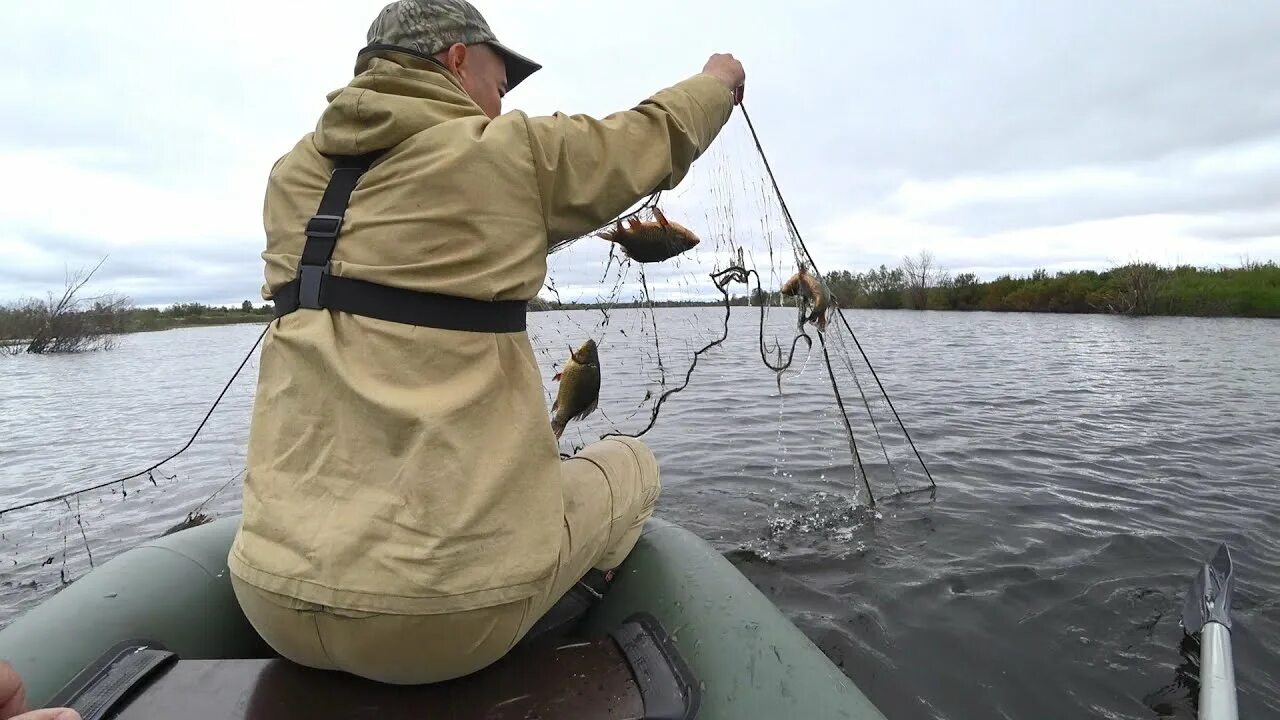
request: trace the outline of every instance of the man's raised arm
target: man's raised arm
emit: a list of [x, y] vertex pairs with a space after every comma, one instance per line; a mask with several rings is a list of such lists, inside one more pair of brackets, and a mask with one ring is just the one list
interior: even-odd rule
[[702, 72], [657, 93], [630, 110], [612, 114], [602, 119], [562, 114], [529, 118], [530, 143], [551, 247], [595, 229], [656, 190], [673, 188], [685, 177], [694, 161], [706, 151], [730, 116], [734, 105], [741, 100], [746, 71], [730, 54], [712, 55]]

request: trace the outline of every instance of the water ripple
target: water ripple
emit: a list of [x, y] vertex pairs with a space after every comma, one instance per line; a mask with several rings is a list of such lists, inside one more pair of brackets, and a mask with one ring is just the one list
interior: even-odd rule
[[[759, 362], [754, 312], [735, 312], [730, 341], [703, 357], [690, 388], [669, 398], [648, 440], [662, 461], [664, 490], [659, 512], [714, 543], [893, 718], [1194, 718], [1177, 615], [1188, 577], [1218, 539], [1230, 542], [1239, 567], [1235, 646], [1242, 718], [1280, 713], [1280, 365], [1280, 326], [1272, 321], [852, 311], [847, 314], [938, 482], [936, 493], [892, 494], [927, 482], [872, 381], [862, 376], [882, 437], [877, 439], [847, 372], [841, 376], [855, 435], [880, 505], [869, 511], [818, 351], [778, 382]], [[123, 474], [165, 456], [181, 445], [261, 328], [241, 325], [130, 336], [116, 352], [64, 358], [11, 357], [0, 362], [0, 453], [6, 504]], [[242, 468], [255, 365], [251, 365], [194, 447], [156, 478], [82, 497], [78, 513], [97, 562], [167, 528]], [[0, 623], [89, 568], [73, 502], [0, 517]], [[602, 352], [605, 382], [600, 413], [566, 431], [565, 446], [586, 444], [607, 430], [639, 430], [652, 405], [635, 406], [660, 376], [633, 314], [616, 310]], [[547, 386], [563, 353], [600, 320], [599, 312], [531, 315], [531, 330]], [[681, 375], [697, 342], [713, 335], [719, 310], [663, 310], [666, 373]], [[211, 506], [216, 514], [236, 511], [240, 490], [235, 483]], [[785, 333], [793, 318], [779, 316], [770, 330]]]

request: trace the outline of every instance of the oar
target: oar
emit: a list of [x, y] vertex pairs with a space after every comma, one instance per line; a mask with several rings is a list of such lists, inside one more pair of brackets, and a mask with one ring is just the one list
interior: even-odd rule
[[1231, 597], [1234, 585], [1232, 561], [1228, 547], [1221, 543], [1212, 558], [1199, 569], [1190, 586], [1182, 614], [1182, 626], [1188, 635], [1200, 635], [1200, 685], [1198, 717], [1202, 720], [1238, 720], [1237, 703], [1230, 635], [1231, 622], [1229, 615]]

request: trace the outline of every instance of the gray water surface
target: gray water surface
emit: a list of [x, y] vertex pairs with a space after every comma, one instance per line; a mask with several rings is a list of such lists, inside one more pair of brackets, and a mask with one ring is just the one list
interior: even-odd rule
[[[868, 510], [819, 349], [800, 356], [782, 384], [760, 363], [755, 309], [735, 308], [728, 342], [701, 357], [688, 390], [670, 396], [646, 438], [662, 461], [664, 492], [658, 513], [698, 533], [723, 551], [892, 718], [1193, 718], [1194, 668], [1180, 650], [1179, 611], [1189, 576], [1220, 539], [1229, 542], [1237, 563], [1234, 642], [1241, 717], [1280, 717], [1280, 325], [1273, 321], [877, 311], [844, 311], [938, 483], [936, 493], [892, 494], [927, 482], [847, 337], [829, 336], [838, 379], [878, 506]], [[181, 448], [263, 327], [230, 326], [127, 336], [114, 351], [76, 356], [0, 358], [0, 460], [4, 505], [110, 479], [146, 466]], [[251, 361], [189, 451], [141, 481], [0, 517], [0, 624], [90, 569], [86, 544], [97, 563], [170, 527], [241, 471], [257, 366]], [[604, 334], [599, 313], [533, 314], [530, 323], [550, 393], [555, 365], [590, 332], [601, 341], [605, 383], [600, 412], [565, 432], [566, 452], [612, 429], [636, 432], [648, 422], [650, 403], [637, 407], [646, 392], [661, 392], [650, 318], [638, 312], [614, 311]], [[692, 351], [717, 334], [721, 309], [657, 311], [668, 388], [682, 381]], [[212, 515], [236, 512], [240, 483], [232, 482], [205, 506]], [[868, 390], [875, 429], [843, 363], [845, 349]], [[793, 317], [775, 316], [770, 331], [786, 333]], [[880, 452], [876, 429], [881, 429], [893, 468]]]

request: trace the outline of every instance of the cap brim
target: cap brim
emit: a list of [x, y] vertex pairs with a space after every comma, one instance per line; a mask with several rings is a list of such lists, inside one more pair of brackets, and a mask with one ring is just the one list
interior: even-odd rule
[[507, 84], [508, 90], [512, 89], [535, 72], [543, 68], [540, 64], [516, 52], [496, 41], [489, 41], [488, 44], [503, 57], [506, 64], [507, 74]]

